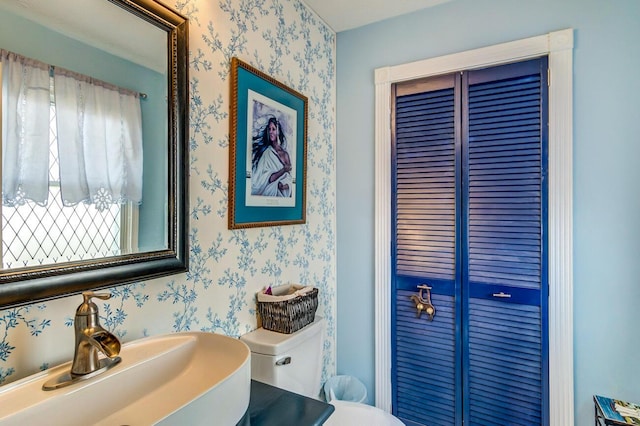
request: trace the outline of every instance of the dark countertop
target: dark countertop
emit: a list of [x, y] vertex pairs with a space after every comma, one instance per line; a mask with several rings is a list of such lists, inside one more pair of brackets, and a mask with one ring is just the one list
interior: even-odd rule
[[332, 405], [266, 384], [252, 380], [249, 406], [247, 411], [237, 426], [309, 426], [322, 425], [333, 412], [334, 408]]

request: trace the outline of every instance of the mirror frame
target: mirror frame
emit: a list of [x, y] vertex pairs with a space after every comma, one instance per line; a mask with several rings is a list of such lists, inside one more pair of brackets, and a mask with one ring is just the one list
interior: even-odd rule
[[69, 262], [38, 267], [0, 270], [0, 309], [4, 309], [53, 299], [91, 290], [106, 288], [188, 271], [188, 141], [189, 122], [188, 65], [188, 19], [170, 8], [154, 0], [103, 0], [116, 4], [141, 19], [167, 32], [168, 84], [167, 114], [168, 118], [168, 152], [167, 249], [89, 260]]

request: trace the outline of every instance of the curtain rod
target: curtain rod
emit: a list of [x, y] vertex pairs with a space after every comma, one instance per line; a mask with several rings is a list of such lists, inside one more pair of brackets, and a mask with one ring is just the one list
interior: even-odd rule
[[[98, 82], [106, 87], [110, 87], [117, 90], [123, 90], [131, 93], [138, 94], [139, 98], [144, 99], [148, 98], [147, 94], [142, 92], [138, 92], [134, 90], [129, 89], [120, 87], [116, 85], [82, 74], [61, 67], [57, 67], [70, 75], [84, 79], [88, 79], [91, 81]], [[49, 64], [43, 62], [32, 58], [26, 57], [17, 53], [9, 51], [4, 49], [0, 49], [0, 56], [2, 57], [12, 55], [17, 58], [22, 58], [22, 60], [26, 60], [32, 63], [41, 64], [38, 66], [45, 67], [49, 67], [50, 73], [52, 74], [56, 68], [56, 66]], [[1, 57], [0, 60], [1, 63]]]
[[93, 77], [89, 76], [61, 67], [57, 67], [53, 65], [49, 65], [52, 72], [57, 68], [61, 70], [65, 73], [85, 79], [89, 79], [90, 81], [97, 82], [102, 85], [118, 90], [123, 90], [131, 93], [138, 94], [139, 98], [143, 99], [147, 99], [148, 95], [145, 93], [118, 86]]

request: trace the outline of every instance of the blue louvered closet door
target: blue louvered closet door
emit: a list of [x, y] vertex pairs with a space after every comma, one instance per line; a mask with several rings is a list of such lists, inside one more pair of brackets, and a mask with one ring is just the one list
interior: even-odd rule
[[[393, 128], [393, 257], [392, 304], [393, 367], [392, 374], [394, 413], [409, 425], [548, 425], [548, 385], [546, 204], [546, 58], [394, 85]], [[429, 285], [436, 314], [431, 322], [423, 312], [419, 317], [412, 296], [419, 294], [418, 285]]]

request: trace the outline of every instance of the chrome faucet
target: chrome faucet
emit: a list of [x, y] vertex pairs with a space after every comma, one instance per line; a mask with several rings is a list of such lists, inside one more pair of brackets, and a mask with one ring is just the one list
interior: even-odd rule
[[[112, 296], [106, 293], [82, 292], [84, 302], [77, 308], [74, 321], [75, 337], [75, 351], [71, 368], [64, 373], [54, 376], [42, 385], [42, 389], [46, 391], [55, 390], [92, 377], [104, 372], [119, 363], [121, 359], [118, 355], [122, 346], [116, 336], [106, 330], [100, 325], [97, 305], [91, 301], [93, 297], [106, 300]], [[99, 358], [99, 352], [103, 353], [107, 358]]]
[[[97, 305], [90, 300], [95, 297], [107, 301], [112, 295], [105, 293], [83, 292], [84, 302], [77, 308], [74, 321], [75, 335], [75, 351], [71, 371], [71, 377], [91, 375], [114, 365], [120, 361], [119, 355], [121, 345], [116, 336], [106, 330], [100, 325]], [[99, 351], [103, 353], [108, 359], [98, 359]]]

